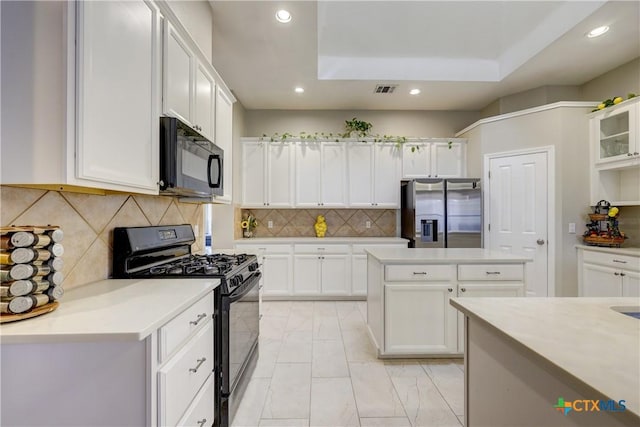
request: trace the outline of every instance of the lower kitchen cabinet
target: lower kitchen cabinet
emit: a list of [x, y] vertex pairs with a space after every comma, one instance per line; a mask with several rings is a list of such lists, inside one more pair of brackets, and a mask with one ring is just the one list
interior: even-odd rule
[[292, 245], [288, 244], [261, 244], [257, 245], [250, 241], [235, 244], [236, 249], [242, 252], [256, 255], [262, 276], [261, 280], [262, 290], [261, 295], [267, 297], [280, 297], [290, 295], [292, 291], [293, 279], [292, 250]]
[[524, 277], [524, 265], [527, 259], [506, 254], [502, 254], [482, 249], [472, 249], [435, 252], [431, 249], [403, 249], [392, 250], [369, 250], [367, 261], [367, 325], [380, 357], [409, 357], [458, 355], [464, 352], [464, 320], [450, 303], [451, 298], [501, 297], [523, 297], [525, 288]]
[[456, 311], [450, 306], [449, 301], [454, 290], [449, 283], [420, 283], [416, 284], [384, 284], [385, 314], [385, 352], [396, 354], [448, 353], [455, 353], [457, 348]]
[[640, 251], [628, 249], [593, 248], [581, 245], [578, 249], [578, 274], [579, 296], [590, 297], [627, 297], [640, 296]]
[[362, 299], [367, 296], [367, 258], [365, 249], [378, 248], [407, 248], [407, 241], [403, 239], [385, 239], [371, 244], [350, 242], [357, 241], [375, 241], [375, 238], [328, 238], [324, 239], [308, 238], [268, 238], [270, 239], [239, 240], [235, 245], [237, 251], [257, 254], [263, 276], [264, 296], [270, 299], [285, 299], [292, 297], [326, 298], [327, 297], [354, 297], [354, 299]]
[[[191, 291], [199, 285], [173, 284], [148, 284], [104, 283], [100, 291], [85, 289], [86, 303], [81, 298], [62, 303], [58, 310], [39, 323], [18, 322], [10, 327], [3, 324], [1, 402], [0, 425], [56, 426], [83, 425], [136, 426], [209, 426], [213, 424], [215, 411], [214, 386], [214, 303], [213, 290], [207, 293], [159, 327], [153, 325], [174, 308], [189, 301], [178, 296], [167, 300], [176, 290], [189, 288], [187, 298], [197, 297], [197, 293]], [[149, 286], [155, 287], [164, 297], [149, 296]], [[25, 342], [7, 342], [23, 335]], [[24, 328], [25, 333], [18, 333], [16, 328]], [[148, 301], [153, 307], [144, 306]]]
[[332, 296], [349, 295], [350, 291], [349, 282], [349, 246], [344, 244], [319, 245], [297, 244], [294, 247], [294, 295], [315, 295]]
[[328, 255], [295, 255], [294, 260], [294, 275], [295, 279], [293, 295], [349, 295], [349, 289], [348, 282], [349, 274], [348, 255]]
[[270, 254], [263, 255], [262, 268], [264, 292], [264, 296], [275, 296], [290, 295], [292, 288], [292, 274], [291, 270], [292, 262], [292, 256], [289, 254]]

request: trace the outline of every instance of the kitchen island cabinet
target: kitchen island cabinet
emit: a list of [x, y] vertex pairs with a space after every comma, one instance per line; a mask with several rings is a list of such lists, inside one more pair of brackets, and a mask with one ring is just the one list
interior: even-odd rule
[[[465, 354], [465, 426], [611, 426], [640, 426], [640, 321], [618, 311], [640, 311], [640, 298], [503, 298], [463, 299], [452, 299], [451, 304], [464, 314], [467, 326], [465, 336], [467, 350]], [[589, 405], [596, 400], [597, 410]]]
[[459, 325], [458, 315], [449, 303], [452, 297], [474, 298], [499, 295], [524, 296], [524, 266], [528, 258], [482, 249], [427, 249], [405, 248], [401, 249], [368, 249], [368, 288], [367, 321], [369, 333], [377, 348], [379, 357], [419, 357], [460, 355], [465, 349], [460, 337], [464, 331]]
[[3, 324], [1, 328], [1, 405], [0, 424], [15, 426], [58, 426], [81, 425], [137, 426], [191, 425], [205, 419], [204, 425], [211, 425], [214, 419], [213, 376], [214, 337], [212, 316], [214, 307], [213, 290], [220, 282], [216, 279], [148, 279], [144, 280], [106, 280], [69, 291], [56, 311], [39, 317], [15, 323]]

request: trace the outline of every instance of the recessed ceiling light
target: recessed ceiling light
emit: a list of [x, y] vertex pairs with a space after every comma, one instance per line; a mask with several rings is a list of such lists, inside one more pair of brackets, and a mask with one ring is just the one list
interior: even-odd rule
[[411, 94], [409, 95], [417, 95], [421, 93], [420, 89], [416, 89], [418, 88], [414, 89], [411, 89], [409, 93]]
[[277, 20], [282, 23], [287, 23], [291, 21], [292, 17], [290, 13], [286, 10], [282, 9], [283, 10], [278, 10], [275, 15]]
[[300, 87], [297, 87], [294, 89], [296, 93], [304, 93], [304, 88]]
[[587, 33], [587, 37], [592, 38], [600, 36], [604, 34], [609, 31], [609, 26], [604, 25], [606, 26], [601, 26], [594, 29]]

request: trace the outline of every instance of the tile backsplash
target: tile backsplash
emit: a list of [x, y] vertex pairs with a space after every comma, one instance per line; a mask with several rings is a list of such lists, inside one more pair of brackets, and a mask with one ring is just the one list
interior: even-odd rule
[[[324, 215], [327, 223], [326, 237], [396, 237], [396, 210], [390, 209], [242, 209], [241, 215], [244, 217], [251, 212], [256, 217], [258, 225], [254, 232], [254, 237], [315, 237], [314, 225], [317, 215]], [[268, 228], [269, 221], [272, 221], [272, 228]], [[371, 224], [367, 229], [367, 222]]]
[[620, 230], [624, 232], [627, 237], [622, 247], [640, 247], [640, 206], [623, 206], [619, 208], [621, 210], [618, 218]]
[[50, 224], [60, 226], [64, 233], [63, 245], [64, 249], [64, 288], [68, 289], [92, 282], [109, 278], [111, 273], [113, 229], [116, 227], [179, 224], [189, 223], [198, 226], [201, 233], [193, 247], [194, 252], [203, 249], [204, 243], [202, 234], [204, 221], [202, 205], [179, 202], [175, 197], [120, 194], [95, 195], [2, 186], [0, 190], [0, 225], [43, 225]]

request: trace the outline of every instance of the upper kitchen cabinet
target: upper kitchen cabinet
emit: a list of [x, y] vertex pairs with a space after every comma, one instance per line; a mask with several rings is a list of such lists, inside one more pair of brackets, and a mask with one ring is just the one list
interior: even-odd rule
[[157, 62], [159, 50], [159, 15], [152, 3], [141, 1], [123, 2], [78, 2], [77, 53], [77, 107], [76, 111], [77, 153], [77, 177], [82, 179], [132, 186], [142, 190], [157, 191], [158, 131], [159, 68]]
[[443, 139], [441, 140], [408, 142], [403, 144], [402, 161], [402, 177], [407, 179], [420, 178], [453, 178], [466, 176], [466, 140], [462, 139]]
[[252, 139], [242, 141], [242, 205], [246, 207], [276, 207], [285, 208], [293, 206], [294, 171], [294, 154], [295, 144], [286, 142], [269, 142]]
[[336, 207], [347, 207], [346, 170], [346, 153], [345, 144], [340, 142], [303, 142], [296, 143], [295, 164], [295, 207], [315, 207], [319, 206]]
[[165, 21], [164, 34], [164, 50], [163, 111], [166, 115], [179, 118], [209, 139], [215, 142], [214, 125], [216, 93], [215, 81], [204, 62], [199, 60], [187, 41], [179, 33], [170, 22]]
[[153, 3], [142, 1], [114, 1], [110, 2], [19, 2], [2, 4], [2, 28], [13, 37], [3, 39], [3, 57], [6, 52], [30, 52], [30, 55], [16, 55], [2, 63], [2, 184], [49, 186], [62, 190], [82, 186], [81, 192], [102, 189], [157, 194], [160, 75], [160, 15]]
[[601, 168], [619, 167], [627, 163], [640, 164], [640, 143], [638, 133], [638, 127], [640, 119], [640, 110], [637, 99], [633, 99], [594, 113], [591, 119], [592, 133], [592, 143], [594, 147], [595, 163]]
[[636, 97], [600, 111], [592, 113], [590, 119], [592, 168], [591, 169], [591, 202], [594, 206], [599, 200], [605, 199], [616, 205], [640, 205], [640, 157], [640, 98]]
[[215, 102], [216, 106], [215, 111], [215, 141], [218, 146], [224, 150], [224, 165], [223, 174], [224, 196], [216, 196], [215, 201], [223, 203], [231, 203], [232, 199], [232, 183], [233, 173], [231, 165], [233, 164], [232, 153], [233, 137], [232, 133], [233, 129], [233, 99], [219, 86], [216, 91], [216, 95]]
[[400, 199], [400, 181], [401, 151], [395, 144], [387, 143], [356, 142], [349, 144], [347, 151], [347, 162], [349, 207], [398, 208]]

